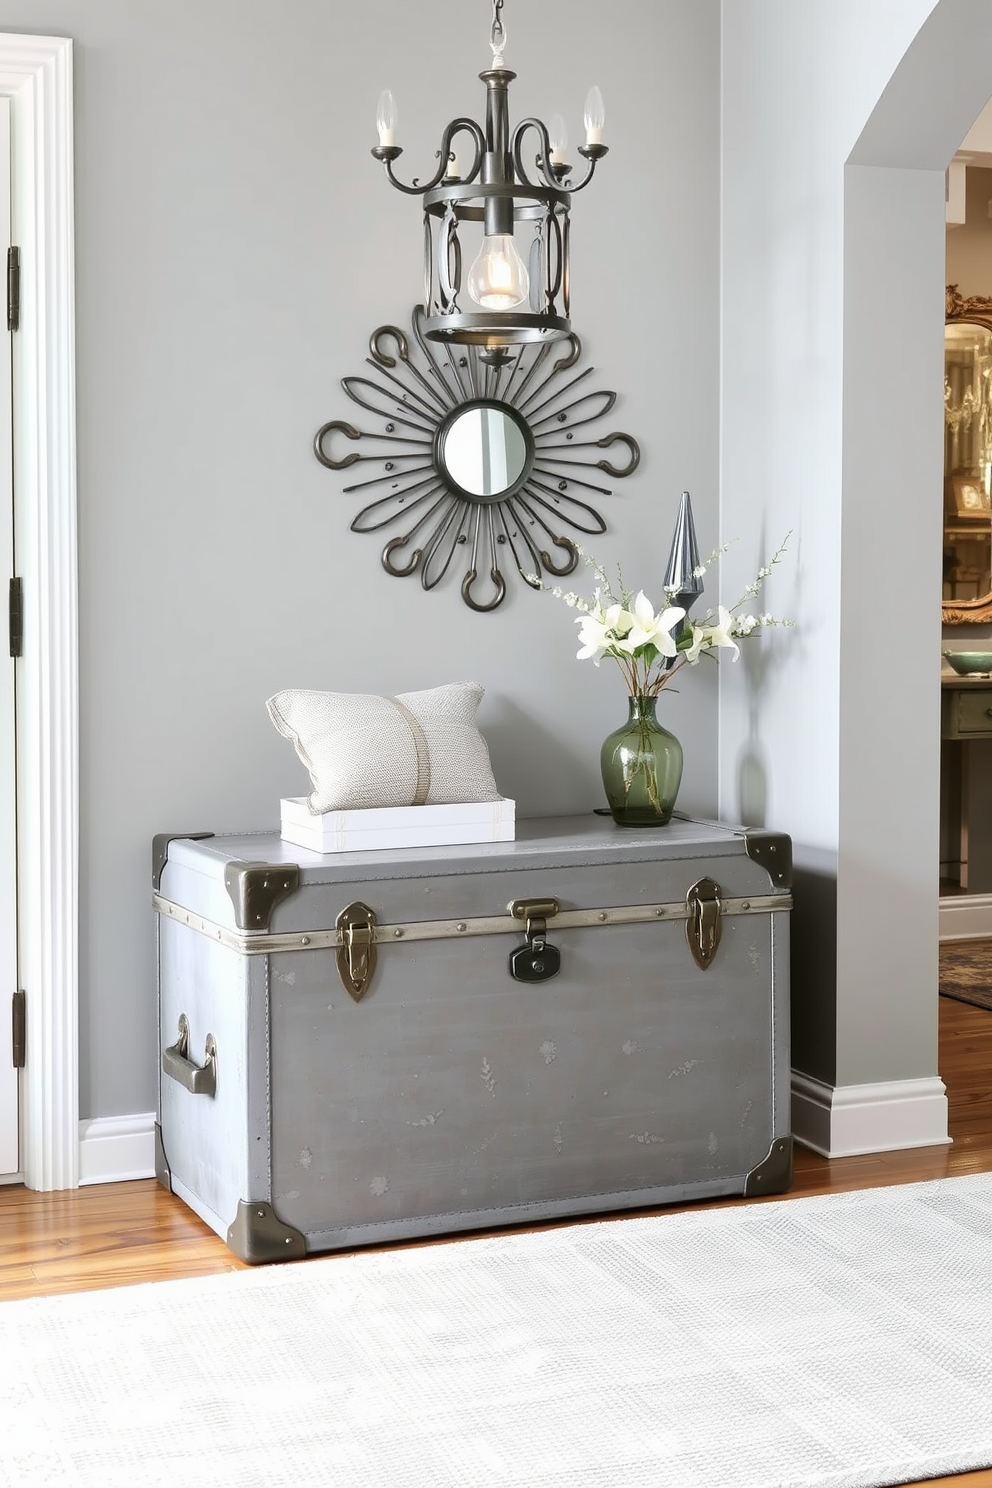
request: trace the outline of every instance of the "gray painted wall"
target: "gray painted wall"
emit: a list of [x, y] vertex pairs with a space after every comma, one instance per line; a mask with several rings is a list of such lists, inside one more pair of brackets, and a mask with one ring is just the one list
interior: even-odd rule
[[796, 894], [819, 906], [818, 935], [798, 942], [794, 964], [795, 1064], [823, 1082], [853, 1085], [926, 1077], [936, 1071], [936, 984], [942, 323], [944, 256], [942, 172], [992, 88], [992, 15], [983, 0], [724, 0], [724, 414], [722, 516], [726, 531], [761, 509], [774, 530], [795, 521], [803, 631], [778, 665], [765, 664], [761, 710], [754, 709], [745, 672], [721, 672], [721, 805], [724, 815], [749, 814], [738, 771], [737, 740], [749, 735], [768, 782], [767, 817], [794, 832], [801, 869]]
[[[390, 84], [399, 101], [408, 176], [427, 171], [441, 126], [456, 114], [481, 112], [490, 12], [487, 0], [382, 0], [374, 7], [236, 0], [3, 0], [0, 28], [74, 39], [81, 687], [81, 1115], [100, 1116], [152, 1110], [156, 1052], [148, 845], [155, 831], [270, 829], [277, 822], [279, 797], [306, 789], [304, 770], [265, 717], [264, 698], [286, 685], [389, 693], [475, 676], [488, 688], [480, 717], [500, 785], [524, 815], [569, 813], [599, 804], [598, 745], [626, 710], [620, 675], [576, 662], [572, 611], [516, 583], [500, 613], [478, 617], [465, 609], [452, 582], [430, 595], [381, 571], [378, 539], [347, 533], [356, 505], [311, 455], [312, 434], [325, 419], [352, 416], [338, 379], [362, 371], [370, 331], [384, 321], [404, 321], [420, 292], [420, 221], [416, 202], [391, 190], [370, 157], [377, 93]], [[641, 469], [604, 504], [611, 530], [594, 551], [650, 590], [663, 572], [680, 490], [692, 490], [701, 548], [717, 543], [718, 406], [719, 10], [717, 0], [621, 0], [606, 12], [595, 0], [511, 0], [506, 15], [514, 119], [562, 110], [578, 140], [585, 89], [598, 80], [606, 99], [609, 157], [573, 212], [573, 318], [590, 360], [620, 397], [611, 422], [642, 441]], [[701, 668], [663, 710], [688, 747], [681, 806], [712, 815], [717, 803], [716, 675]]]

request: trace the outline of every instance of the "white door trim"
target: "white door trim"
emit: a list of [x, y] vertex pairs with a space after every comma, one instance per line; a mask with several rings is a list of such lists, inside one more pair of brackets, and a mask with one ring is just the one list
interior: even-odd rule
[[72, 78], [72, 42], [65, 38], [2, 34], [0, 38], [0, 94], [11, 99], [13, 178], [12, 209], [15, 239], [21, 249], [21, 314], [13, 348], [16, 560], [24, 588], [24, 656], [17, 664], [18, 831], [19, 943], [22, 985], [27, 995], [27, 1064], [22, 1076], [21, 1164], [26, 1184], [35, 1189], [72, 1188], [78, 1184], [78, 715]]
[[[14, 662], [0, 651], [0, 987], [4, 1003], [17, 986], [16, 843]], [[0, 540], [0, 583], [14, 573], [13, 534], [13, 454], [11, 416], [11, 336], [0, 318]], [[13, 1026], [6, 1018], [0, 1018], [0, 1178], [19, 1171], [19, 1076], [13, 1062]], [[11, 163], [10, 154], [10, 99], [0, 97], [0, 255], [11, 245], [10, 224]]]

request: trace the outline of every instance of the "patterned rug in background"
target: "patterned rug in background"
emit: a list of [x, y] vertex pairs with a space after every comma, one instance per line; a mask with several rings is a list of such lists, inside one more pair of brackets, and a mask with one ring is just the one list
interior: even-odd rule
[[992, 938], [942, 942], [939, 948], [939, 991], [942, 995], [992, 1011]]

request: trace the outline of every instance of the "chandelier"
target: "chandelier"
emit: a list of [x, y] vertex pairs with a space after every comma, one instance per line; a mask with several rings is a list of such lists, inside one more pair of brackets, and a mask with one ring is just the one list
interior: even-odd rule
[[[486, 88], [485, 128], [470, 118], [453, 119], [442, 133], [436, 173], [429, 181], [406, 184], [397, 179], [392, 166], [402, 152], [396, 143], [397, 113], [392, 93], [382, 93], [377, 112], [378, 144], [372, 151], [398, 191], [423, 197], [425, 334], [429, 339], [482, 347], [485, 360], [498, 364], [508, 356], [508, 348], [525, 343], [555, 341], [570, 335], [569, 216], [572, 195], [587, 185], [607, 148], [602, 142], [604, 111], [600, 89], [591, 87], [584, 107], [585, 143], [576, 148], [587, 164], [581, 179], [572, 180], [572, 166], [566, 163], [567, 134], [561, 114], [552, 116], [548, 127], [538, 118], [526, 118], [510, 133], [508, 89], [516, 74], [503, 66], [506, 32], [501, 16], [504, 0], [494, 0], [491, 33], [492, 67], [479, 75]], [[536, 146], [532, 177], [525, 162], [525, 140], [530, 133]]]

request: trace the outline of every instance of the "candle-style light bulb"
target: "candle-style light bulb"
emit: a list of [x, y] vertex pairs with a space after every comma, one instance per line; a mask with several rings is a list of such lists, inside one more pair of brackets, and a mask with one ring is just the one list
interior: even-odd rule
[[380, 94], [378, 102], [376, 120], [378, 135], [378, 142], [380, 147], [391, 147], [395, 145], [395, 139], [398, 122], [398, 113], [395, 100], [391, 91], [387, 89]]
[[550, 164], [555, 165], [562, 165], [568, 141], [566, 124], [563, 117], [559, 112], [551, 116], [548, 127], [550, 150]]
[[602, 94], [598, 86], [593, 85], [588, 92], [585, 103], [584, 116], [584, 122], [586, 133], [586, 145], [602, 145], [602, 133], [605, 121], [605, 109]]
[[483, 308], [500, 311], [511, 310], [526, 300], [529, 294], [529, 275], [510, 234], [485, 235], [480, 251], [469, 272], [467, 286], [470, 297]]

